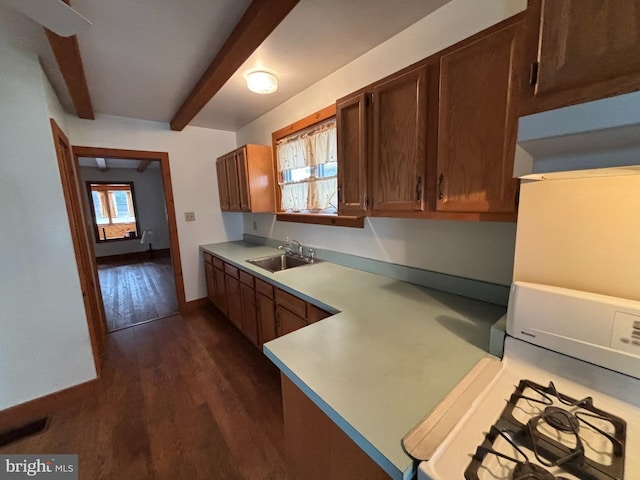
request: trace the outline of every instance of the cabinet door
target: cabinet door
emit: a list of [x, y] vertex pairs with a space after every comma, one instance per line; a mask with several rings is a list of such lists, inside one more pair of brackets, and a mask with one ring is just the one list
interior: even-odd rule
[[256, 345], [259, 345], [259, 339], [257, 319], [255, 291], [253, 287], [245, 284], [241, 282], [240, 287], [242, 304], [242, 319], [243, 331], [248, 338]]
[[521, 20], [487, 36], [444, 55], [440, 63], [440, 90], [437, 169], [437, 210], [453, 212], [514, 212], [517, 186], [517, 180], [512, 178], [517, 124], [517, 88], [519, 76], [520, 30], [522, 26]]
[[216, 301], [215, 288], [215, 276], [214, 269], [213, 265], [207, 262], [204, 262], [205, 272], [205, 278], [206, 284], [207, 296], [211, 303], [215, 305]]
[[260, 293], [256, 293], [256, 301], [258, 321], [260, 336], [260, 345], [274, 339], [277, 337], [274, 300]]
[[235, 152], [235, 159], [237, 167], [238, 183], [239, 192], [238, 193], [240, 210], [245, 211], [251, 211], [250, 195], [249, 190], [248, 165], [247, 167], [248, 158], [244, 147]]
[[309, 324], [314, 323], [323, 319], [327, 318], [332, 315], [332, 314], [315, 306], [311, 304], [307, 304], [307, 319]]
[[226, 315], [228, 315], [227, 297], [226, 290], [225, 275], [223, 270], [219, 268], [214, 267], [214, 286], [215, 290], [214, 295], [214, 305], [222, 312]]
[[368, 147], [367, 136], [367, 110], [369, 93], [362, 93], [337, 102], [336, 112], [337, 124], [337, 152], [339, 165], [338, 170], [338, 205], [339, 213], [345, 215], [363, 215], [367, 209], [367, 153]]
[[232, 211], [240, 211], [240, 197], [239, 180], [237, 164], [235, 153], [232, 153], [225, 156], [225, 162], [228, 180], [229, 202], [229, 209]]
[[614, 1], [592, 0], [530, 0], [528, 9], [530, 33], [527, 40], [527, 68], [537, 62], [537, 79], [532, 79], [533, 87], [527, 85], [524, 93], [531, 101], [532, 107], [526, 110], [539, 111], [640, 89], [640, 6], [639, 0], [618, 0]]
[[240, 283], [238, 279], [226, 274], [225, 276], [228, 312], [228, 317], [231, 321], [238, 329], [242, 330], [242, 306], [240, 294]]
[[276, 316], [277, 336], [279, 337], [285, 335], [308, 325], [307, 320], [291, 312], [280, 305], [276, 305]]
[[401, 74], [374, 86], [373, 121], [373, 144], [372, 185], [371, 192], [373, 213], [415, 212], [424, 210], [426, 205], [424, 197], [426, 166], [427, 100], [427, 65], [414, 70]]
[[226, 161], [225, 157], [220, 157], [222, 158], [217, 159], [216, 163], [219, 197], [221, 209], [225, 211], [229, 210], [230, 206], [230, 201], [228, 185], [228, 178], [227, 174]]

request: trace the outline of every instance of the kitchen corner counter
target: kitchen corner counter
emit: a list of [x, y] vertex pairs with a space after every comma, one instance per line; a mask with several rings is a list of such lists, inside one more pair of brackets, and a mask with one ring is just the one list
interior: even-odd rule
[[313, 303], [337, 314], [265, 344], [263, 351], [280, 369], [299, 388], [357, 444], [394, 479], [412, 478], [416, 465], [402, 449], [401, 439], [433, 409], [488, 351], [491, 326], [506, 313], [502, 307], [434, 290], [327, 262], [272, 273], [248, 263], [249, 259], [281, 253], [270, 247], [240, 241], [200, 246], [203, 250], [219, 257]]

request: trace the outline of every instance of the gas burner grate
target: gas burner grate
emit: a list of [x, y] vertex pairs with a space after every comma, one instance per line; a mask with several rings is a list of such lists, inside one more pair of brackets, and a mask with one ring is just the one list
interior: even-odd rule
[[[478, 448], [464, 475], [467, 480], [479, 480], [478, 474], [488, 454], [513, 462], [512, 478], [551, 480], [565, 478], [555, 476], [545, 468], [555, 467], [585, 480], [622, 480], [624, 476], [624, 464], [626, 429], [626, 422], [620, 418], [596, 408], [591, 397], [578, 400], [558, 392], [552, 381], [546, 387], [528, 380], [521, 380], [509, 400], [498, 421], [485, 436], [485, 441]], [[593, 435], [602, 436], [602, 441], [610, 443], [611, 448], [610, 463], [601, 463], [586, 456], [581, 429], [585, 426], [589, 428]], [[522, 400], [529, 405], [538, 405], [526, 421], [519, 419], [515, 414]], [[498, 439], [506, 440], [517, 453], [517, 458], [495, 450], [494, 445]], [[543, 424], [562, 435], [563, 441], [543, 433], [538, 426]], [[609, 425], [614, 432], [609, 432], [598, 426], [597, 421]], [[520, 447], [533, 453], [531, 461]]]

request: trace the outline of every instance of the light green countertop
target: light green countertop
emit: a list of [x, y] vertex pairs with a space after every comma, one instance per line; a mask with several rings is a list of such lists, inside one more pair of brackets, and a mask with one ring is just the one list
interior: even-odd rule
[[245, 260], [280, 253], [274, 248], [243, 242], [202, 245], [202, 249], [219, 257], [317, 305], [340, 313], [265, 344], [264, 353], [370, 456], [393, 478], [411, 478], [416, 466], [402, 448], [401, 438], [436, 406], [479, 360], [488, 354], [491, 327], [506, 311], [502, 307], [426, 288], [327, 262], [272, 273], [251, 264]]

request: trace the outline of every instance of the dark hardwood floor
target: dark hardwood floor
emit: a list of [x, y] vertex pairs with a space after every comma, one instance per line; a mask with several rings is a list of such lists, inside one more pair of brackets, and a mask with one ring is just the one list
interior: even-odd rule
[[79, 478], [83, 480], [230, 479], [286, 479], [282, 401], [278, 370], [261, 352], [212, 308], [205, 307], [188, 314], [172, 316], [108, 334], [108, 344], [99, 394], [51, 417], [49, 427], [41, 433], [0, 448], [0, 453], [79, 453]]
[[128, 264], [101, 264], [98, 268], [99, 277], [107, 322], [108, 330], [113, 331], [152, 319], [160, 318], [175, 314], [179, 311], [174, 278], [170, 257], [161, 257], [144, 261], [140, 261]]

